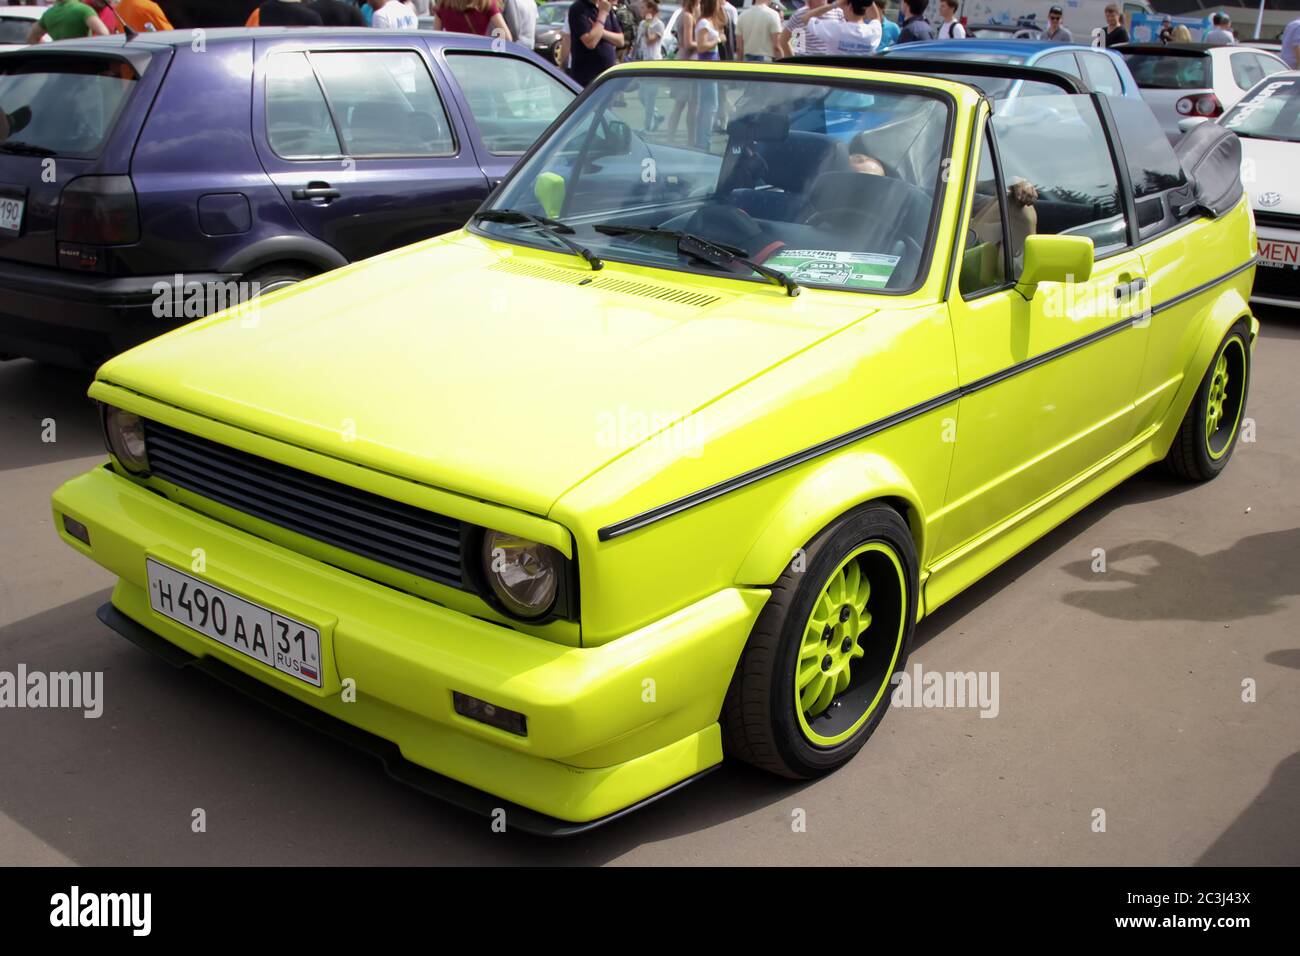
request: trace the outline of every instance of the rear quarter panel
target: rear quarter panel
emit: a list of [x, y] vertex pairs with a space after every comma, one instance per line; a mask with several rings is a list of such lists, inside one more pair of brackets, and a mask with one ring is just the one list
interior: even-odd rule
[[[142, 243], [133, 249], [129, 260], [137, 274], [168, 274], [175, 272], [219, 270], [236, 252], [255, 241], [273, 236], [300, 234], [300, 229], [258, 161], [249, 131], [253, 85], [252, 40], [236, 43], [212, 43], [202, 53], [180, 45], [136, 147], [130, 168], [140, 205]], [[220, 195], [248, 203], [249, 229], [222, 235], [209, 235], [201, 228], [198, 209], [200, 197]]]

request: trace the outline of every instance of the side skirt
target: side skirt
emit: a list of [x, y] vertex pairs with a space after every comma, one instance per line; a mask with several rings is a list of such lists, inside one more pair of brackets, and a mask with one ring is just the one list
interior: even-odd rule
[[1014, 515], [979, 537], [937, 560], [928, 570], [923, 592], [926, 614], [930, 613], [1134, 474], [1158, 459], [1150, 445], [1160, 426], [1153, 425], [1116, 452], [1053, 493]]

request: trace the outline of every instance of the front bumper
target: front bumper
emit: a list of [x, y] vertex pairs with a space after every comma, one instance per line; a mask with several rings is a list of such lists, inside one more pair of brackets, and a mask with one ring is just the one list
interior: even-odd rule
[[[173, 287], [175, 275], [114, 278], [92, 273], [0, 261], [0, 353], [22, 356], [71, 367], [95, 367], [105, 359], [192, 319], [154, 317], [158, 283]], [[226, 274], [185, 273], [185, 281], [207, 285], [239, 278]]]
[[[305, 706], [395, 745], [404, 760], [548, 817], [579, 824], [603, 820], [708, 770], [722, 759], [718, 715], [735, 663], [768, 592], [728, 588], [612, 642], [591, 649], [559, 645], [464, 615], [310, 559], [181, 507], [102, 467], [63, 485], [54, 495], [55, 526], [65, 541], [120, 577], [111, 602], [117, 612], [191, 657], [208, 658]], [[284, 610], [321, 631], [323, 688], [310, 687], [153, 612], [146, 591], [146, 556], [171, 565], [262, 605]], [[453, 690], [526, 714], [529, 734], [523, 738], [460, 716], [452, 707]], [[63, 514], [81, 522], [89, 531], [90, 546], [65, 533]], [[355, 701], [344, 700], [345, 678], [355, 687]], [[206, 562], [202, 572], [191, 571], [197, 554]]]

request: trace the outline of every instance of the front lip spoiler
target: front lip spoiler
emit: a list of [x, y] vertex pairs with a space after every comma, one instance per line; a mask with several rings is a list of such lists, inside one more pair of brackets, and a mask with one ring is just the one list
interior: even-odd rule
[[286, 716], [380, 760], [389, 776], [427, 795], [484, 817], [490, 817], [498, 810], [505, 810], [508, 828], [551, 838], [574, 836], [601, 827], [665, 797], [718, 769], [718, 763], [638, 802], [595, 820], [583, 822], [565, 821], [499, 798], [407, 760], [393, 743], [322, 712], [264, 684], [213, 657], [196, 657], [157, 635], [107, 602], [97, 609], [96, 616], [107, 627], [176, 668], [194, 667]]

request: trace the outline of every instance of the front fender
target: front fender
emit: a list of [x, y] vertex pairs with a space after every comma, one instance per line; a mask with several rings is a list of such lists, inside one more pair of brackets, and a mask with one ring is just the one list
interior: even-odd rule
[[839, 516], [860, 505], [874, 500], [887, 499], [904, 511], [924, 567], [924, 546], [926, 541], [925, 516], [920, 504], [921, 498], [912, 483], [891, 460], [870, 451], [851, 451], [824, 462], [805, 476], [783, 502], [749, 551], [736, 576], [736, 583], [767, 584], [777, 580], [796, 552]]

